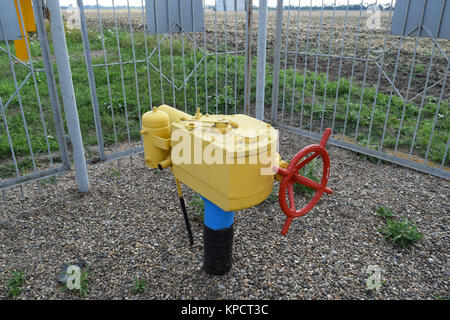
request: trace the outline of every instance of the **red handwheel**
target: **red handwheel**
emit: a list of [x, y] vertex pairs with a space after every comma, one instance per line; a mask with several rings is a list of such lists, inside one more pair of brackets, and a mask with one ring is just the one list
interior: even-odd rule
[[[281, 233], [286, 236], [289, 227], [294, 218], [302, 216], [311, 210], [317, 203], [324, 192], [330, 194], [334, 191], [326, 187], [328, 182], [330, 171], [330, 161], [328, 153], [325, 148], [328, 139], [331, 134], [331, 129], [327, 128], [319, 144], [315, 145], [310, 145], [299, 151], [291, 161], [286, 169], [280, 168], [275, 168], [277, 173], [283, 176], [280, 184], [279, 193], [279, 203], [282, 210], [287, 217]], [[296, 210], [294, 200], [294, 194], [293, 187], [294, 183], [299, 183], [316, 190], [316, 193], [308, 204], [300, 210]], [[300, 175], [299, 172], [304, 166], [319, 156], [321, 157], [323, 164], [323, 171], [320, 183]], [[289, 199], [289, 206], [286, 197], [286, 191]]]

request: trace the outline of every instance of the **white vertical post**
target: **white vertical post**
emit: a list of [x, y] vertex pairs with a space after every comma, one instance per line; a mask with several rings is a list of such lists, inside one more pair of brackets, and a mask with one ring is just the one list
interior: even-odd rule
[[266, 52], [267, 23], [267, 0], [259, 0], [258, 21], [258, 37], [257, 60], [257, 76], [256, 99], [256, 113], [255, 115], [258, 120], [264, 120], [264, 105], [265, 83]]
[[63, 103], [69, 135], [73, 148], [73, 158], [79, 192], [86, 192], [89, 188], [89, 183], [82, 139], [77, 109], [68, 54], [60, 5], [59, 0], [47, 0], [47, 5], [50, 15], [50, 25], [52, 40], [56, 62]]

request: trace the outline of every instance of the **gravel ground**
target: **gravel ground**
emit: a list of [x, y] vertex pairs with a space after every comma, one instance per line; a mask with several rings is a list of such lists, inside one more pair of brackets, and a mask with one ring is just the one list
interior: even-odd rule
[[[43, 194], [38, 193], [34, 184], [25, 186], [26, 199], [21, 199], [18, 191], [8, 191], [8, 203], [0, 202], [0, 297], [6, 297], [10, 269], [22, 269], [25, 273], [26, 279], [20, 299], [80, 299], [76, 292], [62, 292], [56, 278], [63, 263], [85, 262], [89, 268], [89, 299], [431, 299], [449, 296], [449, 185], [447, 181], [388, 164], [378, 165], [362, 161], [358, 154], [329, 146], [332, 168], [329, 185], [335, 192], [331, 195], [324, 195], [318, 205], [305, 216], [294, 220], [285, 238], [280, 233], [285, 217], [278, 205], [267, 200], [258, 206], [237, 212], [235, 219], [234, 264], [231, 272], [221, 277], [208, 275], [201, 269], [203, 257], [203, 228], [201, 220], [195, 217], [193, 206], [188, 206], [196, 244], [190, 248], [173, 178], [170, 172], [146, 169], [140, 156], [121, 160], [119, 174], [117, 162], [89, 166], [91, 188], [87, 194], [78, 194], [72, 173], [59, 177], [57, 191], [52, 184], [45, 184]], [[410, 249], [400, 249], [383, 240], [378, 230], [386, 222], [374, 212], [383, 205], [393, 210], [400, 216], [413, 220], [425, 237]], [[281, 142], [281, 155], [289, 161], [297, 151], [311, 142], [304, 138], [284, 133]], [[365, 291], [366, 273], [369, 264], [381, 267], [381, 279], [387, 281], [378, 292]], [[136, 275], [145, 280], [148, 290], [143, 293], [134, 293], [130, 287]], [[195, 194], [184, 186], [187, 204]], [[297, 196], [299, 203], [306, 200]]]

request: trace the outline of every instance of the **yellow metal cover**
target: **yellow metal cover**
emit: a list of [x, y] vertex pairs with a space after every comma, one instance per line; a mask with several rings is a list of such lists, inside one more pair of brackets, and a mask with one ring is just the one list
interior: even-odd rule
[[270, 160], [277, 146], [276, 130], [268, 124], [243, 114], [231, 115], [202, 115], [198, 113], [194, 116], [182, 117], [171, 123], [171, 146], [172, 170], [175, 177], [206, 198], [221, 208], [226, 211], [234, 211], [254, 206], [265, 200], [272, 191], [274, 175], [270, 169], [271, 164]]

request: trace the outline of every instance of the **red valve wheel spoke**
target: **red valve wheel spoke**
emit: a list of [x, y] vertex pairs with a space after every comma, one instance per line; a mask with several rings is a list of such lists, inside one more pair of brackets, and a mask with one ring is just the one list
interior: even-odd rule
[[[328, 182], [330, 170], [330, 161], [328, 153], [325, 148], [326, 143], [331, 133], [331, 129], [327, 128], [319, 144], [306, 147], [296, 154], [286, 169], [276, 168], [276, 172], [284, 177], [283, 178], [280, 184], [279, 195], [279, 203], [282, 210], [286, 215], [287, 217], [281, 233], [285, 236], [289, 227], [294, 218], [302, 216], [311, 210], [318, 202], [324, 192], [330, 194], [334, 191], [326, 187]], [[300, 210], [295, 210], [293, 186], [294, 183], [299, 183], [315, 190], [315, 194], [308, 204]], [[299, 174], [299, 170], [319, 156], [322, 158], [323, 168], [322, 177], [320, 182], [314, 181]], [[289, 205], [288, 205], [286, 197], [289, 201]], [[288, 197], [285, 196], [287, 192]]]
[[296, 169], [297, 171], [304, 167], [307, 164], [313, 160], [318, 156], [320, 155], [319, 153], [315, 152], [315, 153], [304, 160], [300, 163], [296, 165]]
[[289, 184], [288, 187], [288, 192], [290, 207], [290, 209], [295, 211], [294, 195], [293, 192], [293, 184]]

